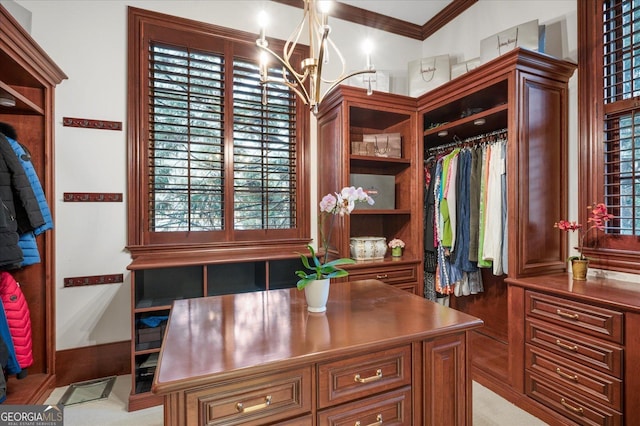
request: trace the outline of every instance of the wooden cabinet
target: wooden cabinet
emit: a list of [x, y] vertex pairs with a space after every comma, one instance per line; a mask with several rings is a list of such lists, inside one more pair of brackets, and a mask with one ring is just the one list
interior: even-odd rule
[[423, 289], [422, 282], [419, 281], [421, 262], [416, 260], [411, 261], [390, 259], [385, 261], [372, 263], [363, 263], [353, 266], [350, 270], [349, 279], [354, 280], [375, 279], [402, 289], [417, 295], [422, 295]]
[[[174, 305], [153, 384], [153, 391], [165, 397], [165, 425], [217, 424], [244, 424], [367, 425], [378, 424], [411, 425], [471, 425], [471, 384], [467, 362], [466, 340], [469, 330], [480, 327], [482, 322], [468, 315], [423, 299], [375, 280], [332, 283], [326, 314], [307, 313], [303, 293], [295, 289], [229, 295], [177, 301]], [[250, 323], [245, 320], [243, 306], [250, 306], [253, 314]], [[192, 337], [201, 335], [209, 336], [200, 340]]]
[[[15, 106], [0, 106], [0, 122], [8, 123], [15, 128], [19, 140], [28, 150], [53, 215], [55, 197], [54, 172], [54, 87], [67, 77], [64, 73], [13, 18], [4, 7], [0, 5], [0, 96], [15, 99]], [[16, 271], [10, 271], [20, 284], [30, 310], [34, 364], [28, 368], [28, 376], [22, 380], [8, 379], [6, 404], [30, 404], [42, 402], [55, 383], [55, 298], [54, 231], [50, 230], [37, 237], [37, 241], [41, 262]]]
[[[420, 157], [416, 141], [417, 119], [415, 98], [378, 92], [368, 97], [365, 90], [341, 85], [323, 101], [318, 113], [318, 155], [319, 161], [318, 184], [319, 196], [338, 191], [352, 182], [351, 174], [391, 177], [394, 185], [393, 208], [380, 208], [364, 209], [358, 207], [332, 230], [330, 253], [332, 257], [350, 257], [350, 238], [366, 236], [386, 237], [388, 243], [392, 238], [401, 238], [406, 244], [401, 261], [414, 262], [416, 275], [405, 282], [397, 281], [391, 284], [406, 284], [407, 289], [416, 289], [422, 286], [422, 246], [421, 242], [422, 224], [419, 196], [421, 189], [419, 180], [420, 172], [419, 167]], [[352, 154], [352, 142], [361, 142], [367, 135], [386, 134], [401, 134], [400, 158], [378, 157], [373, 153], [368, 155]], [[365, 269], [384, 267], [391, 270], [400, 265], [392, 263], [389, 249], [383, 262], [364, 262], [344, 268], [359, 274], [366, 274]]]
[[614, 280], [590, 278], [586, 281], [575, 281], [567, 274], [552, 275], [508, 280], [510, 299], [524, 308], [511, 319], [515, 338], [512, 343], [512, 354], [516, 366], [523, 372], [522, 379], [514, 383], [514, 388], [528, 397], [529, 410], [551, 424], [619, 425], [632, 423], [636, 416], [635, 409], [640, 401], [637, 391], [640, 381], [635, 371], [640, 350], [637, 330], [640, 307], [640, 294], [637, 284]]
[[[506, 130], [506, 243], [509, 251], [504, 267], [509, 277], [522, 277], [564, 271], [566, 267], [567, 247], [566, 233], [554, 232], [553, 224], [560, 218], [567, 216], [568, 82], [575, 70], [574, 64], [532, 51], [516, 49], [461, 76], [421, 96], [417, 101], [419, 126], [424, 157], [438, 154], [444, 148], [477, 144], [484, 141], [480, 136]], [[473, 377], [486, 385], [507, 390], [519, 372], [510, 367], [509, 345], [510, 335], [510, 306], [504, 281], [506, 275], [493, 275], [490, 269], [482, 269], [484, 292], [474, 295], [451, 298], [451, 306], [483, 319], [485, 326], [471, 337]]]
[[131, 334], [131, 361], [132, 385], [128, 408], [131, 411], [162, 404], [162, 400], [150, 392], [160, 350], [172, 304], [176, 300], [226, 294], [278, 289], [294, 287], [296, 281], [294, 272], [301, 267], [300, 258], [287, 258], [283, 259], [248, 260], [229, 263], [225, 262], [188, 265], [157, 264], [138, 262], [131, 263], [131, 297], [132, 303]]

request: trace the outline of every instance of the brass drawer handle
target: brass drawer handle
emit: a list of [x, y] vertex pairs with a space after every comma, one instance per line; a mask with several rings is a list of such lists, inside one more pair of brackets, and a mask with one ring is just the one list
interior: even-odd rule
[[377, 375], [366, 378], [361, 378], [359, 373], [354, 376], [354, 381], [361, 383], [368, 383], [374, 381], [380, 380], [383, 377], [381, 368], [376, 370], [376, 374]]
[[[364, 426], [372, 426], [381, 425], [383, 424], [382, 415], [380, 414], [378, 414], [376, 418], [376, 422]], [[361, 426], [361, 422], [357, 420], [354, 426]]]
[[556, 345], [564, 349], [576, 352], [578, 351], [578, 346], [576, 345], [571, 346], [562, 342], [558, 339], [556, 341]]
[[236, 405], [236, 410], [241, 413], [247, 413], [251, 412], [268, 407], [271, 403], [272, 397], [271, 395], [267, 395], [265, 398], [265, 402], [261, 404], [257, 404], [253, 406], [247, 407], [245, 408], [242, 402], [238, 402]]
[[579, 319], [579, 315], [577, 314], [573, 314], [566, 312], [563, 311], [559, 309], [557, 309], [556, 314], [564, 318], [575, 320], [577, 320]]
[[380, 279], [386, 279], [388, 278], [388, 274], [379, 275], [381, 274], [379, 274], [375, 276], [377, 277], [375, 278]]
[[583, 413], [583, 408], [581, 407], [575, 407], [567, 403], [564, 398], [561, 398], [561, 401], [560, 401], [562, 405], [575, 413], [582, 415]]
[[558, 367], [556, 369], [556, 373], [562, 377], [573, 381], [578, 382], [578, 376], [576, 375], [571, 375], [564, 372]]

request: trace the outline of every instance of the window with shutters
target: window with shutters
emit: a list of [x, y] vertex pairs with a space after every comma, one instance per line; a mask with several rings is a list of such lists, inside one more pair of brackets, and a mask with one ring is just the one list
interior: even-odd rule
[[[285, 85], [261, 87], [254, 35], [174, 17], [130, 8], [130, 32], [129, 109], [130, 113], [129, 162], [129, 248], [134, 252], [161, 249], [216, 250], [262, 250], [260, 246], [280, 247], [284, 244], [302, 247], [309, 241], [308, 196], [308, 177], [302, 165], [308, 137], [308, 110]], [[281, 70], [269, 69], [273, 78], [284, 78]], [[304, 52], [296, 52], [301, 59]]]
[[[608, 225], [606, 232], [587, 234], [585, 252], [595, 267], [637, 273], [640, 267], [640, 0], [586, 0], [578, 2], [579, 30], [579, 112], [580, 134], [580, 206], [603, 201], [615, 218]], [[585, 208], [580, 210], [580, 221], [585, 224], [588, 213]]]

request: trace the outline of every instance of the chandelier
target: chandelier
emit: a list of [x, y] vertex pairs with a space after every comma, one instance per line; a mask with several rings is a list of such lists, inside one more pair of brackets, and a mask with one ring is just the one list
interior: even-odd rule
[[[366, 56], [366, 66], [364, 70], [347, 73], [344, 59], [338, 48], [329, 37], [331, 29], [328, 23], [328, 14], [330, 7], [331, 1], [304, 0], [304, 11], [302, 19], [285, 43], [282, 57], [269, 48], [266, 38], [266, 14], [262, 11], [259, 17], [260, 25], [260, 38], [255, 41], [260, 51], [260, 80], [263, 87], [263, 104], [266, 104], [266, 93], [265, 86], [269, 84], [284, 84], [299, 96], [305, 104], [309, 106], [312, 112], [316, 115], [320, 102], [342, 82], [349, 78], [360, 74], [375, 73], [375, 69], [371, 63], [371, 46], [368, 42], [364, 45]], [[309, 32], [309, 57], [302, 60], [299, 72], [290, 62], [291, 57], [294, 52], [305, 26]], [[328, 61], [330, 52], [338, 58], [342, 69], [338, 77], [328, 78], [322, 75], [323, 67]], [[274, 58], [282, 68], [282, 79], [274, 79], [269, 77], [268, 70], [268, 57]], [[367, 93], [372, 94], [371, 79], [367, 79]], [[329, 87], [322, 93], [321, 88], [323, 83]], [[305, 83], [309, 81], [308, 88]]]

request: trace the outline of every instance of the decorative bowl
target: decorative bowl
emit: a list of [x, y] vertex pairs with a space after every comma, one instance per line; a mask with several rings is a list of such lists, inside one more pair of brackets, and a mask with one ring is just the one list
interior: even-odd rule
[[387, 248], [386, 237], [363, 236], [365, 237], [350, 237], [350, 247], [351, 257], [357, 261], [378, 260], [382, 260], [386, 254]]

